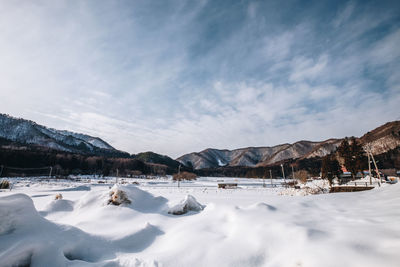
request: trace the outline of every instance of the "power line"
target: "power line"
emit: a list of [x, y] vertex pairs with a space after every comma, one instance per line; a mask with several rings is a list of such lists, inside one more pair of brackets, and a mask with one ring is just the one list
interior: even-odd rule
[[2, 166], [3, 167], [5, 168], [3, 169], [19, 170], [39, 170], [44, 169], [48, 169], [52, 168], [50, 166], [48, 167], [32, 168], [20, 168], [16, 167]]

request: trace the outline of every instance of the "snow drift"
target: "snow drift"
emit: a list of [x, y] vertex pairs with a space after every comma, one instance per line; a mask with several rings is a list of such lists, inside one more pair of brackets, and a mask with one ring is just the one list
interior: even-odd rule
[[[143, 244], [150, 245], [156, 236], [163, 233], [157, 227], [147, 224], [141, 231], [118, 240], [108, 240], [98, 236], [88, 234], [74, 227], [56, 224], [51, 222], [40, 216], [34, 207], [32, 200], [28, 196], [21, 194], [16, 194], [11, 196], [0, 198], [0, 252], [1, 266], [70, 266], [74, 265], [79, 266], [92, 265], [99, 266], [120, 266], [119, 259], [115, 258], [118, 252], [133, 253], [144, 249]], [[142, 262], [138, 259], [133, 257], [125, 266], [140, 266]]]
[[185, 214], [190, 211], [199, 211], [203, 210], [205, 206], [204, 206], [197, 202], [197, 200], [191, 195], [187, 195], [184, 200], [180, 203], [176, 205], [169, 209], [168, 213], [171, 214], [176, 215], [180, 215]]
[[[37, 183], [35, 187], [16, 186], [13, 192], [1, 192], [0, 203], [0, 266], [27, 265], [38, 266], [218, 266], [335, 267], [339, 266], [368, 267], [382, 266], [397, 267], [400, 260], [400, 184], [387, 185], [365, 192], [327, 194], [300, 196], [283, 196], [270, 189], [274, 194], [266, 194], [269, 189], [214, 190], [201, 188], [151, 187], [144, 188], [130, 185], [116, 186], [111, 189], [107, 186], [90, 185], [91, 191], [63, 191], [63, 199], [54, 200], [54, 187], [44, 188], [42, 183]], [[202, 206], [202, 212], [189, 212], [190, 216], [176, 216], [168, 215], [171, 206], [180, 211], [184, 210], [185, 205], [195, 203]], [[112, 191], [122, 190], [131, 203], [116, 205], [106, 205]], [[30, 197], [23, 194], [14, 194], [15, 191], [35, 195], [33, 200], [41, 213], [37, 212]], [[169, 205], [186, 197], [178, 206]], [[45, 219], [39, 214], [46, 214]]]

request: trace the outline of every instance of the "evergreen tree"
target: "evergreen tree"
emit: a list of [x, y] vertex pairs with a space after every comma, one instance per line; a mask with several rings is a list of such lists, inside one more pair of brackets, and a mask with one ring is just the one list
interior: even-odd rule
[[322, 178], [327, 179], [328, 179], [331, 184], [333, 179], [333, 178], [339, 176], [341, 172], [340, 164], [339, 163], [334, 155], [331, 154], [326, 156], [322, 158], [321, 174]]
[[338, 152], [340, 156], [344, 159], [344, 165], [348, 171], [350, 171], [354, 179], [358, 171], [362, 171], [364, 163], [364, 152], [362, 147], [357, 141], [355, 137], [351, 137], [350, 144], [347, 138], [344, 139], [341, 144], [338, 148]]

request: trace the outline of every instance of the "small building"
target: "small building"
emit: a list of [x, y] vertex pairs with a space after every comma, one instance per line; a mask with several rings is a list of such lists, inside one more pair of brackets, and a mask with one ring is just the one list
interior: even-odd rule
[[345, 171], [347, 172], [342, 172], [344, 173], [340, 174], [339, 179], [340, 177], [340, 184], [346, 183], [352, 180], [353, 180], [353, 178], [351, 172]]
[[345, 171], [347, 172], [343, 172], [340, 176], [340, 178], [350, 178], [351, 180], [352, 176], [351, 172]]
[[227, 189], [233, 189], [237, 188], [237, 183], [218, 183], [218, 188]]

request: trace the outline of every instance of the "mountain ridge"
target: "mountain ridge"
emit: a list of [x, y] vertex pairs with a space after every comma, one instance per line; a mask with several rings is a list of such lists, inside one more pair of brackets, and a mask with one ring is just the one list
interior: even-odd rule
[[[249, 147], [234, 149], [233, 150], [208, 148], [198, 152], [194, 152], [179, 156], [176, 160], [187, 166], [196, 169], [217, 168], [223, 166], [229, 166], [234, 167], [238, 166], [253, 167], [262, 167], [272, 165], [280, 162], [284, 160], [319, 157], [325, 156], [336, 150], [336, 149], [345, 138], [332, 138], [322, 141], [313, 141], [303, 140], [295, 142], [291, 144], [287, 143], [268, 147], [267, 146], [259, 147]], [[400, 121], [392, 121], [384, 124], [365, 134], [357, 139], [365, 149], [369, 146], [374, 154], [381, 154], [400, 146]]]
[[0, 137], [15, 142], [28, 145], [34, 145], [46, 148], [67, 152], [90, 154], [96, 154], [127, 153], [117, 150], [105, 141], [100, 138], [80, 133], [76, 133], [65, 130], [58, 130], [53, 128], [49, 128], [32, 121], [14, 117], [9, 115], [0, 113]]
[[[44, 126], [32, 121], [14, 117], [0, 113], [0, 138], [4, 139], [1, 146], [10, 149], [21, 149], [24, 145], [35, 146], [60, 151], [90, 155], [136, 158], [144, 162], [169, 166], [172, 169], [177, 169], [181, 163], [186, 168], [197, 170], [224, 167], [264, 167], [278, 164], [287, 160], [300, 159], [321, 158], [335, 151], [344, 138], [332, 138], [322, 141], [314, 141], [302, 140], [292, 143], [286, 143], [273, 146], [264, 146], [258, 147], [252, 146], [230, 150], [224, 149], [207, 148], [199, 152], [193, 152], [180, 156], [175, 160], [169, 157], [152, 152], [144, 152], [136, 154], [131, 154], [116, 149], [100, 138], [64, 130], [58, 130]], [[393, 121], [384, 124], [368, 132], [357, 139], [366, 150], [367, 146], [375, 154], [381, 154], [400, 146], [400, 121]]]

